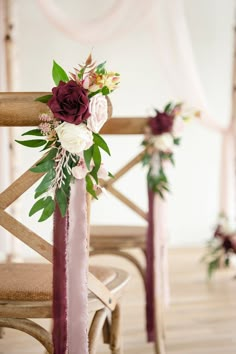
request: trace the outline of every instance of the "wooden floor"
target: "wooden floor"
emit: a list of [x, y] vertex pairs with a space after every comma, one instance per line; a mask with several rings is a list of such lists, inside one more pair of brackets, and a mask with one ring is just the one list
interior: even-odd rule
[[[201, 249], [171, 249], [170, 255], [171, 291], [172, 295], [171, 304], [166, 314], [166, 330], [167, 354], [236, 354], [236, 282], [233, 278], [234, 270], [220, 271], [209, 284], [206, 280], [205, 268], [199, 263]], [[145, 342], [144, 321], [144, 296], [141, 281], [135, 269], [126, 262], [120, 259], [106, 256], [94, 258], [92, 263], [103, 263], [112, 264], [129, 270], [133, 276], [127, 288], [126, 295], [123, 305], [124, 314], [123, 318], [124, 350], [126, 354], [149, 354], [154, 353], [153, 346]], [[0, 354], [36, 354], [44, 352], [38, 343], [24, 334], [11, 330], [7, 330], [4, 338], [0, 340]], [[110, 351], [101, 343], [98, 354], [106, 354]], [[48, 326], [47, 322], [41, 322]]]

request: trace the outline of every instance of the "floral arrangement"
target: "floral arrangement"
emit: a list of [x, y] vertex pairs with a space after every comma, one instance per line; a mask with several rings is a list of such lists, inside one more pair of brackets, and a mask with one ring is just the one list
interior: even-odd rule
[[105, 62], [97, 65], [93, 62], [91, 54], [85, 62], [68, 75], [54, 60], [53, 65], [52, 76], [56, 86], [52, 90], [52, 94], [35, 99], [48, 105], [47, 110], [39, 116], [39, 128], [25, 132], [22, 136], [34, 136], [35, 138], [30, 140], [16, 141], [22, 145], [32, 148], [41, 147], [45, 154], [41, 160], [31, 169], [32, 172], [45, 174], [35, 191], [35, 196], [36, 201], [29, 213], [30, 217], [38, 211], [42, 211], [39, 221], [44, 221], [52, 215], [55, 209], [55, 205], [57, 201], [62, 217], [66, 214], [70, 192], [70, 184], [76, 179], [86, 179], [86, 190], [96, 199], [96, 192], [99, 187], [99, 178], [105, 178], [109, 175], [102, 162], [101, 149], [110, 155], [109, 147], [99, 133], [100, 130], [108, 118], [108, 103], [107, 96], [117, 88], [120, 79], [119, 74], [106, 71]]
[[180, 144], [182, 135], [184, 128], [184, 123], [190, 120], [192, 115], [199, 116], [199, 112], [187, 111], [183, 104], [170, 102], [165, 107], [163, 112], [159, 111], [155, 109], [155, 115], [149, 119], [145, 132], [145, 136], [142, 145], [146, 147], [146, 149], [142, 159], [143, 166], [148, 166], [148, 170], [147, 179], [149, 188], [154, 192], [159, 194], [163, 199], [165, 191], [169, 192], [170, 188], [168, 178], [166, 172], [166, 167], [169, 162], [174, 165], [174, 147]]
[[216, 270], [221, 268], [230, 266], [230, 260], [232, 255], [236, 253], [236, 230], [231, 227], [226, 216], [220, 214], [219, 220], [212, 237], [207, 243], [207, 247], [206, 252], [202, 259], [202, 260], [207, 266], [208, 277], [211, 278], [213, 274]]

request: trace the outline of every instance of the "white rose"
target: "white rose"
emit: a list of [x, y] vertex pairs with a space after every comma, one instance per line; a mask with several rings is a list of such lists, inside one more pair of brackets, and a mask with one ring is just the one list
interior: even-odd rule
[[75, 154], [79, 154], [81, 152], [90, 148], [93, 143], [93, 137], [92, 133], [87, 127], [84, 123], [77, 125], [65, 122], [61, 124], [55, 129], [57, 133], [60, 142], [63, 148], [71, 153]]
[[165, 152], [171, 152], [174, 146], [173, 139], [172, 135], [168, 133], [166, 133], [153, 137], [153, 141], [154, 147], [160, 151]]
[[87, 120], [87, 125], [89, 129], [96, 133], [98, 133], [108, 118], [108, 113], [107, 100], [105, 96], [101, 94], [97, 94], [91, 98], [89, 105], [90, 116]]

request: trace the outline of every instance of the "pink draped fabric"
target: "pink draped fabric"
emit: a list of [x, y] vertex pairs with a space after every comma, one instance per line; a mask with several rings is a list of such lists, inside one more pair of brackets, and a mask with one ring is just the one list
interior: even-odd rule
[[68, 241], [67, 250], [67, 281], [68, 303], [68, 350], [69, 354], [88, 354], [88, 335], [87, 331], [88, 325], [88, 284], [87, 286], [88, 260], [87, 231], [87, 217], [85, 180], [76, 180], [74, 185], [73, 183], [71, 187], [71, 193], [69, 209], [69, 220], [70, 220]]
[[88, 339], [87, 335], [88, 319], [88, 288], [87, 284], [88, 264], [87, 235], [87, 218], [85, 180], [77, 180], [72, 185], [68, 211], [66, 216], [62, 218], [57, 205], [54, 216], [54, 252], [53, 275], [53, 311], [54, 323], [53, 334], [54, 354], [88, 354]]
[[157, 325], [155, 317], [155, 307], [157, 304], [163, 304], [168, 305], [170, 300], [168, 268], [168, 251], [166, 239], [168, 232], [167, 227], [168, 223], [166, 214], [168, 205], [166, 201], [162, 199], [156, 194], [149, 189], [148, 192], [149, 209], [148, 214], [148, 228], [146, 242], [146, 257], [147, 261], [146, 272], [146, 325], [148, 341], [151, 342], [155, 341], [158, 328], [156, 328]]
[[115, 0], [114, 3], [108, 11], [102, 16], [91, 21], [84, 22], [75, 20], [65, 14], [65, 12], [52, 0], [38, 0], [39, 5], [52, 24], [62, 32], [69, 36], [69, 37], [82, 43], [92, 43], [92, 44], [121, 37], [127, 34], [132, 28], [146, 17], [150, 12], [153, 6], [154, 0], [139, 1], [133, 0], [126, 1], [124, 0]]

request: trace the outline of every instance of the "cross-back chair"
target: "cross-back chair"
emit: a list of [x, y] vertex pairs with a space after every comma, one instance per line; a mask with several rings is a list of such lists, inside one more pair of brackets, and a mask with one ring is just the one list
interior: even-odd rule
[[[91, 256], [107, 254], [122, 257], [132, 263], [137, 269], [143, 281], [145, 290], [147, 291], [146, 274], [146, 268], [139, 259], [129, 251], [133, 248], [139, 248], [147, 260], [146, 244], [147, 226], [130, 226], [122, 225], [91, 225], [90, 234], [90, 244], [91, 248], [90, 253]], [[131, 200], [124, 194], [119, 191], [114, 185], [117, 180], [122, 177], [136, 165], [141, 162], [145, 150], [137, 154], [134, 158], [122, 167], [119, 171], [115, 173], [114, 177], [100, 183], [103, 187], [116, 198], [148, 223], [148, 213], [141, 208]], [[109, 121], [102, 129], [102, 134], [117, 135], [143, 135], [147, 124], [148, 118], [137, 118], [115, 118]], [[163, 300], [159, 297], [155, 297], [155, 303], [154, 305], [156, 329], [155, 338], [155, 350], [156, 354], [165, 354], [164, 336], [165, 337], [164, 331]], [[163, 283], [163, 278], [158, 280]]]
[[[39, 179], [42, 175], [34, 173], [28, 170], [0, 194], [0, 225], [47, 260], [48, 264], [30, 264], [24, 263], [0, 264], [0, 327], [13, 328], [25, 332], [39, 341], [46, 349], [48, 353], [53, 354], [51, 334], [31, 319], [52, 318], [52, 245], [21, 223], [5, 210]], [[120, 333], [120, 310], [119, 299], [128, 280], [127, 273], [119, 269], [92, 266], [89, 270], [88, 280], [89, 296], [89, 311], [93, 316], [89, 331], [90, 354], [95, 353], [98, 339], [104, 328], [104, 342], [109, 344], [112, 354], [118, 354], [122, 352]], [[37, 116], [45, 109], [45, 105], [34, 100], [43, 93], [0, 93], [0, 128], [12, 126], [38, 126]], [[109, 322], [107, 313], [111, 313]]]

